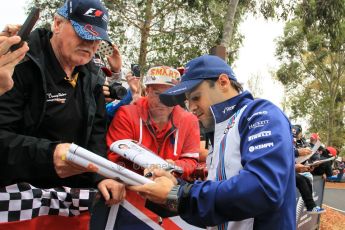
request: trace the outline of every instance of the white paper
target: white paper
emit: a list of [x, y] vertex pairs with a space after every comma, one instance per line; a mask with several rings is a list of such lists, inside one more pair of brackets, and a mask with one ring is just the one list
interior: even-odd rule
[[309, 154], [304, 156], [300, 156], [296, 158], [295, 162], [297, 163], [301, 163], [307, 160], [313, 155], [314, 155], [319, 148], [321, 144], [321, 143], [318, 139], [317, 141], [314, 146], [313, 145], [312, 152]]
[[111, 151], [118, 154], [127, 159], [144, 168], [148, 168], [152, 165], [157, 165], [163, 169], [167, 170], [171, 170], [179, 173], [183, 173], [183, 169], [180, 167], [169, 163], [148, 149], [136, 143], [136, 141], [128, 139], [124, 139], [126, 140], [120, 140], [112, 143], [110, 147]]
[[326, 159], [321, 160], [317, 160], [311, 163], [307, 163], [304, 165], [309, 166], [316, 166], [326, 162], [331, 161], [335, 159], [335, 157], [331, 157]]
[[145, 177], [125, 168], [98, 155], [87, 150], [72, 143], [66, 156], [66, 160], [88, 169], [88, 171], [96, 172], [97, 173], [108, 178], [112, 178], [113, 179], [118, 178], [126, 184], [131, 185], [140, 185], [148, 183], [152, 183], [154, 182]]

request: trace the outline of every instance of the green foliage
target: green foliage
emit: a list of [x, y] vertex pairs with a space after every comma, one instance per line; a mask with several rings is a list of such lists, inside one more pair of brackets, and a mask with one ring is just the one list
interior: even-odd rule
[[61, 6], [64, 2], [64, 0], [52, 0], [48, 1], [44, 0], [32, 0], [32, 1], [28, 3], [28, 9], [34, 5], [40, 8], [41, 10], [40, 15], [40, 19], [37, 24], [42, 27], [49, 28], [51, 27], [51, 24], [52, 20], [57, 8]]
[[[173, 66], [181, 66], [194, 57], [208, 52], [208, 50], [218, 42], [222, 33], [223, 18], [227, 7], [227, 1], [219, 0], [173, 0], [169, 1], [161, 0], [154, 0], [151, 8], [152, 18], [147, 18], [146, 10], [148, 6], [148, 0], [104, 0], [103, 2], [109, 10], [110, 18], [109, 29], [111, 38], [119, 47], [127, 63], [138, 63], [141, 50], [143, 43], [147, 44], [147, 58], [143, 64], [147, 67], [158, 63], [162, 63]], [[49, 1], [41, 0], [33, 0], [29, 5], [35, 4], [42, 9], [41, 26], [49, 27], [56, 9], [63, 4], [64, 0], [53, 0]], [[237, 14], [233, 40], [230, 50], [238, 50], [243, 37], [237, 33], [237, 26], [240, 21], [241, 15]], [[232, 61], [236, 56], [237, 52], [233, 52], [228, 56]], [[239, 8], [243, 9], [249, 1], [247, 0], [240, 4]], [[148, 33], [147, 41], [143, 41], [143, 35], [144, 31]]]
[[322, 138], [327, 144], [339, 147], [344, 145], [345, 130], [344, 125], [344, 117], [345, 99], [344, 95], [345, 83], [345, 53], [344, 46], [345, 42], [344, 23], [345, 16], [344, 12], [345, 8], [345, 2], [342, 0], [324, 1], [320, 0], [304, 0], [294, 7], [294, 17], [286, 23], [284, 30], [284, 35], [278, 40], [276, 53], [279, 59], [282, 63], [277, 73], [277, 78], [288, 88], [289, 103], [292, 114], [292, 118], [303, 118], [309, 121], [311, 131], [320, 133]]
[[[109, 29], [112, 40], [119, 46], [127, 64], [139, 62], [139, 56], [145, 52], [143, 64], [146, 70], [151, 65], [158, 63], [162, 63], [173, 66], [180, 66], [184, 64], [189, 60], [200, 54], [208, 53], [210, 48], [219, 43], [222, 35], [225, 14], [229, 0], [172, 0], [168, 1], [162, 0], [102, 0], [109, 10], [110, 18]], [[289, 4], [283, 4], [284, 0], [240, 0], [236, 12], [232, 40], [229, 49], [228, 61], [233, 62], [237, 57], [237, 51], [241, 44], [243, 37], [238, 31], [238, 26], [246, 13], [251, 12], [255, 14], [263, 14], [266, 18], [273, 17], [283, 17], [289, 14], [290, 8]], [[56, 9], [63, 4], [64, 0], [31, 0], [30, 5], [35, 4], [42, 9], [41, 26], [49, 27]], [[151, 16], [146, 13], [151, 12]]]

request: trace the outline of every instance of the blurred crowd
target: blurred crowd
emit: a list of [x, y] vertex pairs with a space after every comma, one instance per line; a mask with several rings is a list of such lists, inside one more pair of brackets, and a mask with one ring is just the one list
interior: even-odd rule
[[[313, 176], [323, 176], [327, 181], [344, 182], [344, 160], [335, 147], [323, 145], [317, 132], [310, 134], [307, 141], [300, 125], [292, 125], [282, 111], [267, 100], [256, 99], [242, 88], [230, 66], [221, 58], [211, 55], [197, 57], [186, 64], [186, 68], [176, 68], [162, 65], [152, 66], [148, 70], [133, 64], [131, 70], [125, 73], [119, 48], [108, 37], [108, 11], [99, 0], [69, 0], [55, 13], [51, 30], [38, 28], [31, 32], [28, 41], [21, 42], [21, 37], [16, 35], [21, 25], [7, 25], [0, 34], [0, 150], [1, 154], [0, 187], [4, 188], [15, 183], [26, 182], [43, 189], [64, 186], [75, 188], [98, 188], [107, 205], [113, 205], [136, 196], [138, 191], [142, 197], [136, 198], [136, 208], [145, 209], [146, 199], [165, 205], [188, 222], [199, 227], [215, 226], [219, 229], [295, 229], [296, 186], [301, 194], [309, 214], [319, 214], [326, 211], [315, 204], [313, 197]], [[149, 175], [156, 183], [130, 187], [115, 178], [107, 178], [67, 160], [65, 155], [72, 143], [76, 144], [142, 175]], [[111, 143], [125, 139], [130, 139], [150, 150], [169, 163], [182, 168], [182, 172], [168, 172], [155, 165], [145, 168], [139, 167], [127, 159], [110, 150]], [[165, 221], [157, 213], [151, 212], [147, 215], [161, 224]], [[117, 216], [124, 228], [131, 225], [125, 216]], [[15, 44], [21, 44], [19, 49], [10, 48]]]

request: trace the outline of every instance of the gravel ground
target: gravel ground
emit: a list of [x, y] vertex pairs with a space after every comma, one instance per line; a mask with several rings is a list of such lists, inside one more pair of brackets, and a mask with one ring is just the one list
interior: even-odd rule
[[344, 181], [343, 183], [330, 182], [326, 182], [325, 188], [332, 188], [341, 189], [345, 189], [345, 185]]
[[[344, 230], [345, 228], [345, 214], [334, 210], [324, 205], [323, 207], [324, 209], [325, 207], [326, 211], [325, 213], [321, 215], [321, 223], [320, 230]], [[326, 182], [326, 183], [325, 187], [328, 188], [345, 189], [345, 183], [340, 183]], [[345, 198], [344, 201], [345, 203]]]

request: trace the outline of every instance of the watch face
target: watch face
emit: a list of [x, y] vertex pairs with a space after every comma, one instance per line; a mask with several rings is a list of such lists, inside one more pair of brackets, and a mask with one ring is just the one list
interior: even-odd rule
[[170, 211], [172, 211], [176, 212], [178, 209], [178, 199], [167, 199], [166, 206]]

